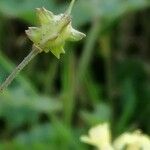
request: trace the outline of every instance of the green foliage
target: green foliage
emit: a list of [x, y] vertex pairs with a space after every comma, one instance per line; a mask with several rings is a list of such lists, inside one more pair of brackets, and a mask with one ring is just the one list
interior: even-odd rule
[[[58, 61], [50, 54], [46, 55], [42, 54], [32, 61], [16, 79], [6, 92], [0, 95], [0, 149], [5, 150], [24, 150], [28, 149], [37, 150], [45, 150], [49, 149], [56, 150], [86, 150], [89, 148], [79, 141], [80, 134], [85, 133], [86, 129], [98, 123], [109, 121], [112, 125], [113, 136], [116, 136], [124, 131], [139, 128], [150, 135], [150, 122], [148, 118], [150, 114], [150, 79], [148, 43], [149, 35], [149, 8], [150, 4], [149, 0], [88, 0], [78, 0], [73, 11], [73, 24], [87, 34], [87, 38], [78, 43], [67, 45], [66, 50], [66, 54]], [[64, 11], [68, 5], [68, 1], [64, 2], [56, 0], [0, 0], [0, 84], [4, 80], [7, 75], [12, 71], [15, 65], [19, 63], [31, 47], [31, 43], [26, 38], [24, 31], [29, 26], [38, 24], [34, 12], [35, 8], [44, 6], [47, 9], [57, 14]]]

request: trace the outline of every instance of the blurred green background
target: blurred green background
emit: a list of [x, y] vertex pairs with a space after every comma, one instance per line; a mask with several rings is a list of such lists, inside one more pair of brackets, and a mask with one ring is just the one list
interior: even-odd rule
[[[150, 0], [77, 0], [72, 13], [74, 26], [88, 36], [83, 40], [77, 43], [67, 43], [65, 48], [66, 54], [61, 56], [61, 60], [57, 60], [51, 53], [46, 54], [42, 53], [35, 58], [21, 73], [3, 94], [0, 94], [0, 150], [73, 150], [87, 150], [91, 148], [86, 145], [81, 143], [79, 139], [82, 134], [87, 133], [87, 129], [96, 124], [107, 121], [111, 124], [113, 135], [115, 137], [125, 131], [129, 131], [139, 128], [146, 134], [150, 134], [150, 50]], [[0, 0], [0, 84], [19, 62], [30, 52], [32, 43], [27, 37], [24, 32], [29, 26], [37, 25], [35, 13], [35, 8], [43, 6], [57, 14], [62, 12], [66, 9], [70, 2], [69, 0]]]

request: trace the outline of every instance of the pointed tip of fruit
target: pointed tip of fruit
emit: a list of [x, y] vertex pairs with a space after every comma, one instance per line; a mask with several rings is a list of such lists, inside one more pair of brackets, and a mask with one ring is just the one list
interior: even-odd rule
[[79, 41], [83, 39], [83, 38], [87, 36], [83, 33], [76, 30], [72, 28], [71, 35], [70, 33], [69, 40], [74, 41]]
[[71, 0], [71, 2], [68, 8], [65, 13], [69, 15], [71, 14], [75, 1], [76, 0]]
[[81, 39], [85, 38], [86, 36], [86, 34], [82, 33], [81, 34]]
[[62, 54], [65, 54], [65, 51], [63, 49]]
[[60, 59], [60, 53], [59, 55], [55, 55], [57, 59]]
[[42, 8], [36, 8], [37, 11], [45, 10], [44, 11], [46, 10], [45, 7], [40, 7]]
[[41, 11], [41, 8], [36, 8], [36, 11], [39, 12]]
[[44, 7], [42, 7], [41, 10], [45, 12], [48, 10]]
[[25, 32], [28, 36], [30, 32], [29, 30], [25, 30]]

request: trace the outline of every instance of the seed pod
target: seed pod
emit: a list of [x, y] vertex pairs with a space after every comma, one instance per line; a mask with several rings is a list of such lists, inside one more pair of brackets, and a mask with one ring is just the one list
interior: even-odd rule
[[[85, 34], [82, 33], [76, 30], [72, 27], [71, 23], [70, 8], [68, 12], [68, 13], [61, 14], [57, 15], [55, 15], [51, 12], [47, 10], [43, 7], [44, 8], [37, 8], [36, 11], [37, 15], [40, 25], [39, 27], [29, 27], [27, 31], [26, 29], [26, 33], [30, 40], [33, 41], [34, 45], [39, 48], [41, 52], [43, 51], [47, 53], [47, 52], [51, 51], [59, 60], [61, 52], [62, 53], [65, 53], [64, 48], [65, 42], [68, 41], [78, 41], [85, 37]], [[70, 3], [73, 4], [73, 3], [74, 2]]]

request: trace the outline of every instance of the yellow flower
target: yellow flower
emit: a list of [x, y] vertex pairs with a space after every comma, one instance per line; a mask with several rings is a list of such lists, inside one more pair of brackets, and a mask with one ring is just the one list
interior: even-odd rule
[[96, 147], [97, 147], [98, 150], [150, 150], [150, 140], [149, 136], [143, 134], [138, 130], [132, 133], [124, 133], [117, 138], [113, 143], [112, 145], [111, 140], [111, 135], [109, 127], [107, 123], [103, 123], [105, 124], [101, 124], [94, 127], [89, 130], [89, 134], [81, 137], [81, 141], [85, 142], [86, 143], [90, 144]]
[[126, 148], [125, 150], [150, 150], [150, 138], [146, 135], [142, 134], [140, 131], [136, 131], [132, 133], [125, 133], [123, 134], [115, 140], [114, 144], [115, 150], [123, 150], [125, 148]]
[[29, 27], [28, 31], [27, 29], [26, 32], [26, 33], [29, 38], [40, 51], [48, 52], [51, 51], [59, 60], [61, 52], [62, 53], [65, 53], [64, 48], [65, 42], [68, 41], [76, 41], [81, 40], [86, 35], [74, 29], [73, 28], [71, 24], [71, 18], [70, 14], [74, 1], [75, 0], [73, 0], [68, 10], [66, 13], [57, 15], [55, 15], [51, 12], [47, 10], [44, 8], [37, 8], [36, 13], [37, 11], [37, 15], [40, 25], [39, 27]]
[[103, 123], [105, 124], [101, 124], [92, 128], [89, 130], [89, 134], [87, 136], [85, 135], [81, 137], [81, 141], [85, 142], [86, 143], [90, 144], [97, 147], [100, 150], [113, 150], [113, 147], [112, 149], [110, 142], [111, 144], [111, 138], [109, 126], [107, 123]]

